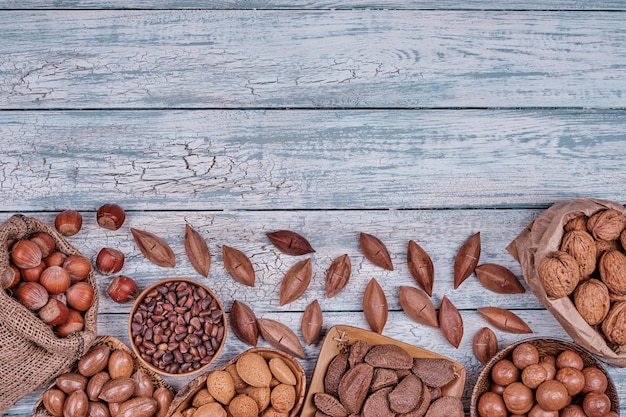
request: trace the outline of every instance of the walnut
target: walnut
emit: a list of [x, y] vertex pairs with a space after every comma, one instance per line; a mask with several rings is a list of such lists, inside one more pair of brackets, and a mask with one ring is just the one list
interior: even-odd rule
[[620, 241], [622, 248], [626, 248], [626, 229], [621, 233], [620, 237]]
[[626, 344], [626, 301], [622, 301], [614, 304], [611, 308], [601, 327], [606, 338], [611, 342], [621, 346]]
[[596, 267], [596, 246], [594, 238], [590, 234], [585, 231], [578, 230], [574, 230], [564, 234], [561, 244], [561, 250], [571, 255], [578, 262], [581, 279], [584, 279], [593, 273]]
[[567, 233], [574, 230], [587, 231], [587, 224], [588, 216], [587, 216], [583, 214], [575, 217], [570, 220], [565, 224], [564, 229]]
[[600, 259], [599, 270], [601, 280], [605, 283], [611, 293], [618, 295], [626, 295], [626, 255], [617, 250], [609, 250], [604, 253]]
[[619, 211], [612, 209], [598, 211], [590, 217], [587, 222], [587, 228], [594, 238], [598, 240], [612, 240], [619, 239], [621, 232], [626, 228], [626, 217]]
[[622, 246], [618, 240], [613, 240], [609, 241], [603, 240], [595, 240], [596, 248], [596, 261], [599, 266], [600, 259], [603, 254], [607, 251], [614, 250], [621, 250]]
[[552, 297], [559, 298], [567, 296], [573, 292], [580, 280], [580, 271], [579, 266], [575, 258], [563, 251], [555, 251], [541, 260], [538, 267], [538, 275], [547, 294]]
[[592, 326], [600, 323], [604, 320], [610, 309], [610, 299], [608, 289], [604, 283], [599, 280], [593, 278], [584, 281], [579, 284], [573, 294], [574, 303], [578, 311], [588, 324]]

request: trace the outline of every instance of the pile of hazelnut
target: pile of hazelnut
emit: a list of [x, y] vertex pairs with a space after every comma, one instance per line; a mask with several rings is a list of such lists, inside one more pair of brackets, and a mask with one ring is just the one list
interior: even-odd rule
[[10, 249], [10, 263], [2, 277], [2, 287], [10, 291], [19, 302], [34, 312], [45, 323], [51, 326], [56, 334], [61, 338], [84, 329], [84, 313], [91, 307], [94, 297], [94, 288], [86, 280], [92, 269], [90, 261], [80, 254], [67, 255], [57, 250], [54, 239], [46, 232], [38, 232], [29, 237], [15, 241]]
[[626, 216], [620, 211], [613, 209], [603, 209], [590, 216], [582, 215], [577, 216], [567, 222], [564, 227], [564, 233], [559, 248], [542, 259], [538, 265], [537, 273], [548, 296], [554, 298], [570, 297], [581, 316], [588, 324], [602, 333], [609, 343], [619, 346], [626, 345], [626, 251]]
[[536, 347], [532, 344], [524, 342], [514, 348], [510, 357], [502, 359], [493, 364], [490, 373], [490, 383], [489, 390], [480, 396], [477, 403], [477, 409], [479, 417], [505, 417], [515, 415], [524, 415], [530, 417], [616, 417], [619, 415], [613, 411], [610, 398], [606, 393], [608, 386], [608, 379], [601, 369], [591, 366], [585, 366], [580, 354], [566, 348], [555, 355], [541, 355]]

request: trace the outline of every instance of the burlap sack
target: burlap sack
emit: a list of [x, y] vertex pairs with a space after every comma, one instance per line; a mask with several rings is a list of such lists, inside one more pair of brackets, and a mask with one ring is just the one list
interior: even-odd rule
[[[93, 270], [86, 280], [94, 287], [95, 292], [93, 304], [85, 314], [85, 322], [84, 331], [73, 334], [65, 338], [58, 338], [48, 325], [44, 324], [36, 315], [10, 296], [10, 290], [0, 289], [0, 414], [4, 414], [9, 408], [22, 398], [50, 381], [61, 373], [85, 353], [94, 341], [97, 331], [98, 294]], [[9, 265], [8, 240], [26, 238], [39, 231], [47, 232], [54, 238], [58, 250], [68, 255], [80, 253], [51, 227], [36, 218], [14, 215], [0, 226], [0, 276]]]
[[520, 263], [524, 279], [539, 300], [554, 316], [568, 334], [576, 343], [589, 351], [605, 362], [618, 367], [626, 367], [626, 352], [617, 352], [611, 349], [602, 335], [590, 326], [586, 322], [578, 312], [569, 297], [555, 299], [548, 297], [538, 276], [537, 269], [539, 262], [548, 254], [559, 249], [564, 232], [564, 225], [574, 217], [584, 214], [589, 216], [602, 209], [614, 209], [626, 214], [626, 208], [621, 204], [605, 200], [591, 199], [578, 199], [570, 201], [557, 202], [544, 212], [536, 219], [515, 239], [507, 247], [508, 252]]

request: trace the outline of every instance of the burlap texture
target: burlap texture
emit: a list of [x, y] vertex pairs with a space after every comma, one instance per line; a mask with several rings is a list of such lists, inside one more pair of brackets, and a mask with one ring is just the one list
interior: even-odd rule
[[[85, 322], [84, 330], [64, 338], [57, 337], [49, 326], [44, 323], [32, 312], [11, 297], [10, 290], [0, 289], [0, 414], [4, 414], [9, 408], [22, 398], [44, 385], [60, 374], [87, 351], [94, 341], [97, 331], [98, 293], [94, 274], [92, 270], [87, 280], [95, 289], [93, 304], [84, 316]], [[0, 276], [9, 265], [8, 241], [16, 239], [26, 238], [39, 231], [47, 232], [55, 241], [58, 250], [68, 255], [80, 253], [53, 228], [38, 219], [21, 215], [14, 215], [0, 226]]]
[[564, 225], [573, 218], [584, 214], [589, 216], [602, 209], [614, 209], [626, 214], [626, 209], [622, 204], [604, 200], [582, 198], [570, 201], [557, 202], [545, 211], [536, 219], [515, 239], [507, 247], [508, 252], [520, 263], [524, 279], [540, 302], [550, 311], [568, 334], [576, 343], [589, 351], [605, 362], [618, 367], [626, 367], [626, 352], [621, 352], [610, 347], [600, 332], [586, 323], [569, 297], [564, 297], [556, 299], [547, 296], [538, 275], [537, 268], [540, 261], [548, 254], [559, 249], [564, 232]]

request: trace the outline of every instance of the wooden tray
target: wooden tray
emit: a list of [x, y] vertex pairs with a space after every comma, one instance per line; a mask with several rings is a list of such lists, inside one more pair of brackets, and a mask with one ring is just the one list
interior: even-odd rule
[[[112, 350], [122, 350], [130, 354], [133, 359], [133, 373], [140, 369], [144, 371], [151, 379], [155, 388], [164, 387], [168, 389], [174, 393], [173, 388], [167, 383], [156, 373], [150, 369], [144, 366], [142, 362], [138, 359], [134, 352], [124, 343], [115, 337], [109, 336], [101, 336], [96, 338], [95, 342], [93, 343], [92, 348], [99, 345], [107, 345]], [[33, 417], [52, 417], [47, 411], [43, 405], [41, 396], [33, 408]], [[76, 361], [65, 373], [74, 372], [78, 372], [78, 361]], [[56, 386], [56, 382], [52, 382], [46, 389], [46, 390]]]
[[457, 375], [455, 379], [442, 388], [442, 394], [461, 398], [464, 390], [466, 378], [466, 371], [463, 365], [449, 358], [421, 348], [369, 331], [355, 327], [342, 325], [331, 327], [323, 342], [305, 400], [301, 417], [313, 417], [317, 409], [313, 402], [313, 395], [318, 392], [323, 392], [324, 377], [328, 366], [333, 358], [340, 353], [341, 348], [358, 340], [364, 340], [372, 346], [384, 344], [393, 344], [403, 348], [412, 356], [416, 358], [441, 358], [449, 360], [453, 363]]
[[295, 386], [297, 399], [293, 409], [288, 417], [295, 417], [301, 409], [303, 403], [306, 390], [306, 377], [305, 372], [301, 364], [293, 357], [279, 350], [259, 347], [249, 349], [236, 356], [223, 366], [204, 373], [194, 379], [178, 391], [172, 402], [167, 414], [168, 417], [172, 416], [177, 411], [181, 411], [189, 407], [194, 396], [197, 392], [206, 387], [206, 381], [209, 374], [215, 370], [224, 370], [230, 365], [234, 363], [245, 353], [252, 352], [259, 354], [267, 360], [277, 357], [282, 358], [294, 374], [297, 381]]

